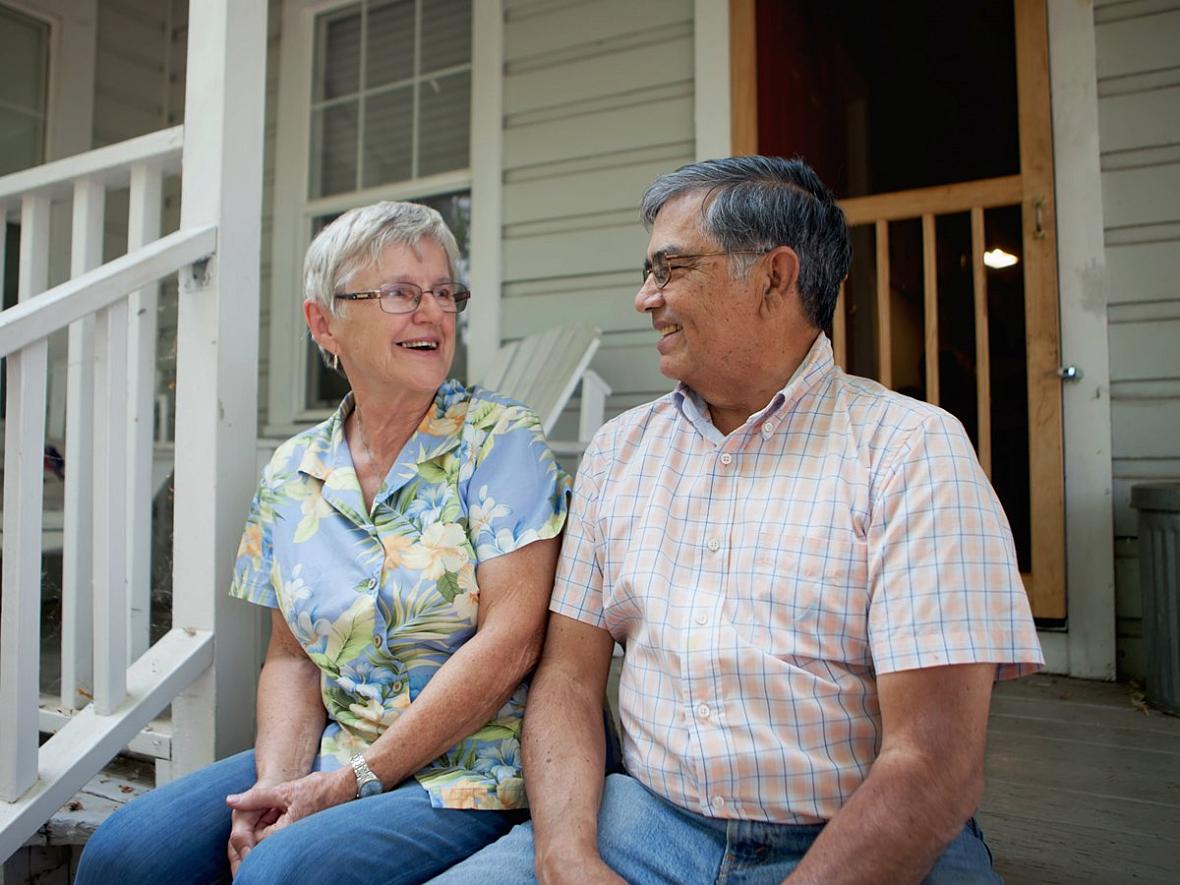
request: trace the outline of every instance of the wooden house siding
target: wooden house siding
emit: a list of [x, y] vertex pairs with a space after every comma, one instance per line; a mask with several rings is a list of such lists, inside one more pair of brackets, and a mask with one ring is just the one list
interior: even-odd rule
[[1109, 298], [1107, 312], [1109, 326], [1116, 573], [1116, 608], [1120, 675], [1141, 679], [1144, 670], [1137, 542], [1137, 512], [1130, 507], [1130, 487], [1138, 482], [1180, 478], [1180, 103], [1180, 2], [1173, 0], [1097, 2], [1094, 13], [1099, 105], [1099, 129]]
[[[693, 0], [650, 0], [639, 17], [630, 0], [607, 0], [591, 4], [509, 0], [505, 2], [501, 338], [507, 342], [555, 325], [577, 322], [598, 325], [604, 340], [592, 366], [612, 388], [607, 417], [667, 392], [673, 383], [659, 374], [650, 323], [632, 308], [647, 238], [638, 216], [639, 198], [653, 178], [695, 158]], [[575, 400], [557, 426], [556, 438], [573, 438], [577, 430]]]

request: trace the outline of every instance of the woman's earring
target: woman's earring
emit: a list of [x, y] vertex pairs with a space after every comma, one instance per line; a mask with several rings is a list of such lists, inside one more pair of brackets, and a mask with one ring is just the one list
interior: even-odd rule
[[339, 372], [339, 357], [337, 353], [333, 353], [332, 358], [332, 366], [333, 370]]

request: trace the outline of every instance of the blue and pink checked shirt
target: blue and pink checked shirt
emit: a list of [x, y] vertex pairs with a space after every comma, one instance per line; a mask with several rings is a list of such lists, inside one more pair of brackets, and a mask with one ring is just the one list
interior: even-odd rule
[[792, 380], [740, 429], [725, 437], [712, 425], [705, 403], [686, 386], [607, 423], [593, 439], [579, 471], [551, 608], [558, 613], [607, 629], [627, 649], [618, 690], [628, 773], [678, 806], [713, 817], [803, 824], [830, 819], [864, 780], [880, 746], [881, 724], [875, 674], [958, 663], [995, 662], [1001, 679], [1029, 673], [1044, 664], [1006, 518], [960, 424], [944, 411], [843, 372], [834, 365], [830, 343], [822, 333]]

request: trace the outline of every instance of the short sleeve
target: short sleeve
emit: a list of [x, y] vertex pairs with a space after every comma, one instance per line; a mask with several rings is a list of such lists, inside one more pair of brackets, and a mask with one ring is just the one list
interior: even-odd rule
[[550, 604], [551, 611], [601, 628], [606, 628], [603, 595], [602, 549], [598, 529], [598, 512], [606, 464], [602, 439], [604, 431], [600, 431], [588, 447], [577, 473], [569, 519], [556, 572], [555, 585]]
[[910, 436], [882, 484], [874, 504], [869, 533], [869, 642], [877, 673], [955, 664], [996, 663], [1000, 679], [1022, 675], [1043, 666], [1043, 659], [1025, 590], [1018, 570], [1015, 549], [1007, 519], [963, 429], [956, 419], [941, 410], [928, 416]]
[[278, 606], [278, 597], [272, 581], [273, 551], [272, 538], [274, 518], [269, 479], [271, 470], [268, 464], [253, 498], [236, 559], [230, 591], [230, 595], [263, 606], [274, 608]]
[[478, 444], [474, 469], [467, 487], [469, 534], [479, 563], [512, 552], [536, 541], [558, 537], [565, 525], [571, 481], [567, 473], [561, 468], [547, 443], [538, 416], [527, 407], [514, 403], [485, 403], [471, 406], [481, 421], [489, 427]]

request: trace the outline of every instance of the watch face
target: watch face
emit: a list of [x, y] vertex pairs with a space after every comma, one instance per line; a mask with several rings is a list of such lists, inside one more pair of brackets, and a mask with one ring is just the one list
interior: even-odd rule
[[359, 788], [359, 794], [360, 798], [364, 798], [381, 794], [383, 791], [381, 781], [374, 779], [367, 782]]

